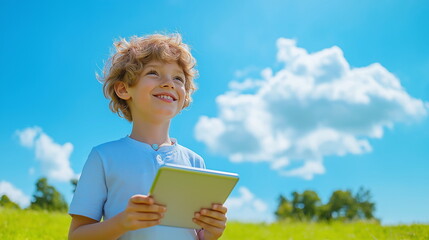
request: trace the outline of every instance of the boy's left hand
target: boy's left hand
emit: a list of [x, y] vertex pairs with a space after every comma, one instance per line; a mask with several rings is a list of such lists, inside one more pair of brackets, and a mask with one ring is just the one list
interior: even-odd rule
[[213, 204], [211, 209], [203, 209], [199, 212], [195, 213], [193, 221], [204, 229], [204, 240], [209, 240], [218, 239], [223, 233], [226, 227], [226, 223], [227, 219], [226, 215], [227, 209], [226, 207], [220, 204]]

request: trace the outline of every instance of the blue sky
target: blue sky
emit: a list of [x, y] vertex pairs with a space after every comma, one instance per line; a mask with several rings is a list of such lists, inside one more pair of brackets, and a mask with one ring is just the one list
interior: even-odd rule
[[240, 173], [241, 179], [230, 199], [230, 219], [257, 221], [272, 221], [279, 194], [289, 197], [292, 191], [315, 190], [325, 203], [333, 191], [339, 189], [357, 191], [360, 185], [370, 190], [377, 207], [376, 214], [386, 224], [429, 222], [429, 146], [429, 28], [427, 28], [429, 5], [426, 1], [219, 1], [211, 2], [170, 0], [148, 3], [144, 1], [81, 1], [67, 2], [53, 1], [20, 3], [5, 1], [0, 11], [0, 57], [2, 92], [0, 99], [3, 104], [0, 121], [0, 192], [9, 194], [22, 205], [27, 204], [33, 193], [35, 180], [44, 175], [70, 200], [72, 196], [68, 178], [80, 172], [92, 146], [126, 136], [130, 131], [130, 124], [109, 111], [108, 104], [95, 77], [109, 56], [115, 39], [158, 32], [179, 32], [192, 48], [200, 75], [192, 106], [173, 120], [171, 135], [204, 157], [209, 168]]

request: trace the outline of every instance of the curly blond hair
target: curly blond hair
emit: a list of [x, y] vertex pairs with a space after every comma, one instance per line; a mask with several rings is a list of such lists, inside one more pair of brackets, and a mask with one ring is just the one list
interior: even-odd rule
[[189, 46], [182, 42], [182, 36], [178, 33], [168, 35], [156, 34], [139, 37], [135, 36], [131, 37], [129, 41], [123, 38], [113, 44], [117, 50], [109, 59], [103, 71], [103, 76], [98, 78], [103, 84], [103, 91], [106, 98], [110, 99], [109, 108], [115, 113], [131, 122], [132, 118], [130, 110], [126, 101], [118, 97], [114, 89], [116, 82], [123, 82], [131, 87], [135, 85], [145, 65], [152, 60], [156, 60], [164, 62], [176, 62], [182, 69], [186, 78], [185, 85], [186, 94], [183, 108], [188, 107], [192, 100], [191, 95], [197, 90], [194, 81], [199, 72], [195, 69], [196, 61], [190, 52]]

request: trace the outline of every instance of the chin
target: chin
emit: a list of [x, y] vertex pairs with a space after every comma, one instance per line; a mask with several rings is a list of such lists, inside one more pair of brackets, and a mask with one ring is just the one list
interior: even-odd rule
[[166, 110], [160, 110], [156, 113], [159, 115], [167, 118], [171, 118], [170, 119], [177, 115], [177, 113], [180, 111]]

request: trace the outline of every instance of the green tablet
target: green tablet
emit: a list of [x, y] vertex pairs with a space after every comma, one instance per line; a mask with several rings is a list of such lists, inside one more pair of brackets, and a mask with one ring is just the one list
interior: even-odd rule
[[202, 228], [193, 222], [194, 213], [199, 211], [203, 208], [211, 208], [213, 203], [223, 204], [226, 200], [238, 181], [238, 174], [182, 166], [169, 164], [165, 164], [159, 169], [151, 188], [150, 194], [158, 204], [166, 205], [167, 211], [161, 221], [161, 225], [197, 229]]

